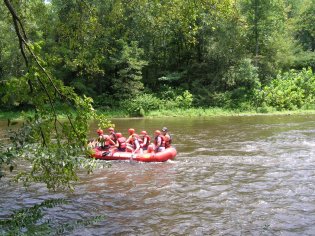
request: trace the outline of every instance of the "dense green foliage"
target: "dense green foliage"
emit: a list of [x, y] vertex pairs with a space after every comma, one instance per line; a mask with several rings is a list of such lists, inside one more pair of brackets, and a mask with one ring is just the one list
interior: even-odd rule
[[[49, 189], [72, 188], [72, 182], [78, 179], [77, 170], [85, 166], [90, 173], [95, 163], [81, 157], [87, 152], [86, 143], [90, 119], [98, 119], [103, 129], [110, 123], [95, 111], [92, 105], [108, 112], [112, 109], [124, 109], [132, 116], [144, 116], [163, 109], [169, 113], [189, 109], [195, 114], [204, 114], [209, 107], [216, 107], [211, 112], [233, 109], [239, 111], [256, 109], [261, 112], [314, 107], [315, 91], [315, 0], [202, 0], [198, 1], [184, 0], [105, 0], [78, 1], [74, 0], [40, 0], [24, 1], [2, 0], [0, 4], [0, 108], [7, 111], [33, 110], [25, 115], [23, 126], [10, 132], [10, 144], [0, 144], [0, 180], [8, 167], [8, 172], [16, 169], [19, 162], [26, 161], [31, 164], [31, 168], [22, 173], [17, 173], [16, 178], [25, 182], [44, 182]], [[6, 227], [5, 231], [14, 235], [26, 230], [30, 232], [52, 232], [50, 225], [37, 223], [42, 216], [40, 209], [42, 205], [29, 210], [22, 210], [0, 224]]]
[[[11, 106], [31, 108], [34, 112], [25, 116], [23, 124], [18, 128], [13, 128], [9, 134], [10, 142], [0, 146], [0, 177], [4, 176], [2, 168], [5, 164], [12, 171], [22, 160], [31, 163], [31, 169], [17, 175], [17, 179], [22, 180], [26, 183], [35, 182], [44, 182], [49, 189], [66, 188], [71, 188], [71, 183], [77, 179], [77, 170], [82, 167], [86, 167], [89, 173], [92, 169], [95, 163], [82, 157], [87, 151], [87, 135], [89, 128], [89, 121], [93, 119], [100, 119], [100, 126], [105, 127], [110, 124], [103, 116], [99, 116], [93, 108], [91, 98], [77, 95], [72, 87], [65, 85], [63, 81], [54, 76], [43, 55], [42, 32], [36, 30], [44, 22], [38, 22], [38, 26], [30, 25], [36, 22], [34, 13], [38, 13], [40, 17], [44, 17], [45, 13], [41, 8], [46, 8], [46, 4], [40, 1], [25, 2], [14, 6], [9, 0], [4, 0], [5, 5], [1, 4], [0, 9], [12, 15], [10, 19], [8, 14], [1, 15], [3, 22], [7, 22], [6, 26], [10, 28], [9, 22], [12, 21], [18, 40], [4, 41], [4, 46], [12, 44], [19, 48], [22, 56], [14, 55], [19, 58], [20, 64], [18, 71], [5, 74], [0, 78], [5, 78], [1, 87], [2, 91], [2, 102]], [[28, 32], [36, 40], [32, 41], [28, 38]], [[25, 17], [29, 17], [30, 22], [24, 24]], [[21, 12], [25, 14], [24, 18], [19, 16]], [[9, 126], [15, 124], [9, 121]]]
[[[130, 115], [145, 115], [147, 109], [155, 110], [161, 106], [168, 106], [165, 100], [178, 106], [183, 105], [175, 98], [187, 90], [193, 97], [192, 105], [198, 107], [252, 108], [257, 105], [254, 90], [268, 88], [271, 82], [282, 76], [278, 71], [300, 70], [304, 68], [315, 68], [315, 51], [314, 16], [315, 2], [311, 0], [294, 1], [290, 0], [247, 0], [229, 1], [207, 0], [201, 1], [179, 0], [158, 1], [140, 0], [131, 1], [119, 0], [99, 1], [52, 0], [48, 3], [38, 0], [15, 3], [15, 7], [19, 12], [35, 51], [39, 53], [53, 75], [80, 95], [85, 95], [93, 98], [95, 106], [107, 110], [113, 108], [125, 108], [129, 104]], [[11, 29], [10, 15], [3, 13], [0, 17], [1, 36], [0, 41], [0, 81], [10, 82], [9, 88], [2, 86], [0, 90], [1, 97], [0, 106], [9, 109], [31, 107], [32, 101], [20, 99], [27, 91], [27, 81], [29, 76], [34, 76], [34, 72], [27, 72], [18, 49], [18, 42]], [[4, 11], [4, 5], [0, 3], [0, 11]], [[293, 105], [284, 107], [292, 109], [297, 106]], [[171, 93], [175, 93], [174, 97], [167, 97]]]
[[290, 110], [299, 109], [305, 106], [315, 103], [315, 76], [310, 69], [305, 71], [305, 69], [299, 72], [294, 70], [292, 70], [279, 75], [278, 77], [271, 81], [271, 83], [258, 92], [257, 97], [260, 98], [261, 105], [277, 108], [275, 109], [280, 110]]
[[142, 94], [133, 99], [125, 101], [119, 106], [125, 109], [130, 115], [137, 116], [145, 116], [147, 112], [157, 110], [166, 109], [187, 108], [191, 107], [193, 99], [192, 96], [193, 95], [186, 90], [180, 95], [176, 96], [168, 94], [168, 95], [163, 96], [163, 99], [152, 95], [153, 94]]
[[[110, 124], [103, 116], [98, 116], [92, 106], [92, 99], [85, 96], [78, 96], [72, 87], [67, 85], [52, 72], [53, 68], [48, 65], [45, 59], [43, 38], [44, 34], [39, 30], [44, 22], [35, 23], [35, 17], [45, 17], [45, 13], [46, 4], [40, 1], [25, 2], [13, 5], [10, 0], [4, 0], [0, 6], [0, 10], [9, 14], [2, 14], [0, 22], [10, 36], [10, 31], [15, 32], [17, 39], [9, 36], [2, 41], [0, 66], [1, 70], [1, 96], [4, 107], [10, 108], [15, 107], [21, 108], [25, 106], [33, 111], [30, 115], [26, 115], [23, 120], [23, 124], [9, 132], [10, 141], [0, 145], [0, 180], [6, 173], [6, 166], [8, 171], [19, 170], [14, 175], [16, 180], [22, 180], [25, 185], [35, 182], [45, 183], [48, 189], [54, 190], [59, 189], [72, 189], [72, 183], [78, 179], [78, 170], [85, 167], [89, 173], [93, 168], [95, 163], [90, 159], [82, 158], [90, 152], [87, 143], [87, 135], [89, 128], [89, 120], [98, 119], [102, 128]], [[88, 225], [102, 219], [101, 217], [71, 224], [63, 225], [56, 230], [56, 225], [49, 222], [43, 222], [43, 216], [41, 208], [53, 207], [57, 204], [52, 201], [40, 204], [28, 209], [21, 209], [8, 218], [0, 221], [0, 235], [6, 235], [61, 234], [75, 229], [77, 225]], [[11, 54], [10, 48], [14, 46], [20, 50], [21, 56]], [[31, 166], [21, 172], [18, 166], [23, 163]], [[17, 123], [9, 120], [7, 125], [11, 126]], [[18, 64], [12, 61], [12, 56], [17, 58]], [[14, 71], [9, 67], [17, 67]], [[61, 120], [61, 114], [66, 118]]]

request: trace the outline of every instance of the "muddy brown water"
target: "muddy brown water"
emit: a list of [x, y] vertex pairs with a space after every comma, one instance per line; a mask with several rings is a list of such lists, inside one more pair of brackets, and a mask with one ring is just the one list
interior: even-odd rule
[[[28, 190], [17, 184], [10, 184], [6, 178], [0, 182], [0, 218], [5, 217], [15, 209], [26, 207], [50, 198], [65, 198], [71, 202], [45, 211], [45, 218], [50, 218], [57, 224], [88, 218], [92, 216], [104, 215], [106, 219], [91, 226], [77, 228], [69, 235], [315, 235], [315, 115], [292, 115], [290, 116], [266, 116], [199, 118], [128, 119], [113, 119], [117, 129], [126, 135], [128, 128], [133, 127], [136, 131], [147, 130], [150, 134], [166, 125], [172, 134], [178, 154], [175, 160], [162, 163], [131, 163], [127, 161], [112, 162], [111, 168], [99, 168], [89, 175], [80, 172], [81, 180], [77, 183], [74, 193], [61, 192], [51, 193], [41, 184], [34, 184]], [[4, 133], [6, 122], [1, 122], [0, 132]], [[91, 126], [91, 137], [94, 133], [96, 125]]]

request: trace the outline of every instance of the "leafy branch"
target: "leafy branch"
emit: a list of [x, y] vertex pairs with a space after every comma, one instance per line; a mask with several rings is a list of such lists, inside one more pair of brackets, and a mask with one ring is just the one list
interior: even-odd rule
[[[80, 97], [75, 93], [73, 88], [64, 85], [62, 81], [52, 77], [47, 69], [45, 68], [46, 64], [39, 54], [40, 49], [38, 44], [32, 42], [28, 39], [26, 31], [22, 21], [10, 0], [3, 0], [11, 15], [16, 34], [19, 42], [19, 48], [24, 59], [27, 70], [26, 74], [18, 79], [12, 79], [6, 85], [9, 91], [15, 92], [21, 101], [32, 105], [35, 111], [33, 115], [25, 117], [22, 127], [16, 131], [12, 131], [10, 135], [11, 144], [8, 149], [2, 148], [0, 151], [0, 156], [3, 156], [2, 160], [10, 160], [10, 166], [14, 167], [13, 160], [19, 158], [29, 161], [32, 165], [31, 171], [23, 171], [17, 175], [17, 180], [23, 180], [26, 184], [32, 182], [44, 182], [49, 189], [66, 188], [72, 189], [72, 182], [77, 180], [77, 170], [82, 167], [86, 168], [89, 173], [95, 165], [95, 161], [82, 158], [78, 158], [88, 153], [87, 142], [87, 135], [89, 128], [89, 121], [95, 119], [100, 119], [102, 124], [109, 124], [106, 118], [98, 116], [92, 105], [93, 100], [88, 97]], [[30, 93], [26, 93], [27, 84], [29, 85]], [[61, 119], [61, 115], [66, 118]], [[10, 99], [6, 97], [3, 99]]]

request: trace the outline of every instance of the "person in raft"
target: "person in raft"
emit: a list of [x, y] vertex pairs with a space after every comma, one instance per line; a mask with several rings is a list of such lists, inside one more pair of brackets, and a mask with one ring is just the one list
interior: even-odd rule
[[169, 148], [170, 147], [172, 142], [172, 138], [170, 134], [169, 135], [167, 127], [163, 127], [162, 130], [162, 135], [164, 136], [165, 144], [165, 148]]
[[99, 136], [98, 136], [97, 140], [98, 146], [99, 146], [103, 149], [109, 149], [111, 145], [115, 145], [115, 143], [110, 139], [109, 135], [104, 135], [104, 134], [103, 130], [99, 129], [98, 128], [97, 132]]
[[154, 148], [155, 152], [160, 152], [165, 150], [165, 142], [163, 134], [162, 136], [160, 130], [156, 130], [154, 133]]
[[115, 131], [113, 127], [110, 127], [108, 130], [110, 139], [113, 140], [114, 143], [116, 143], [117, 139]]
[[104, 133], [102, 129], [99, 129], [95, 132], [97, 132], [98, 136], [96, 140], [95, 146], [102, 146], [103, 137]]
[[97, 130], [96, 131], [98, 135], [99, 136], [95, 139], [92, 139], [88, 140], [87, 146], [90, 148], [95, 148], [99, 146], [100, 142], [99, 142], [101, 139], [101, 135], [103, 135], [103, 130], [99, 129]]
[[132, 152], [132, 154], [140, 152], [141, 154], [142, 152], [142, 148], [141, 148], [139, 139], [137, 134], [133, 134], [131, 135], [132, 137], [131, 136], [132, 141], [132, 145], [128, 144], [130, 145], [127, 144], [127, 150], [128, 152]]
[[131, 128], [128, 129], [129, 136], [127, 140], [126, 139], [126, 143], [132, 145], [133, 142], [132, 135], [135, 134], [135, 129]]
[[140, 138], [141, 142], [140, 144], [143, 150], [147, 150], [149, 145], [150, 145], [150, 141], [151, 139], [149, 135], [148, 135], [146, 131], [141, 131]]
[[121, 152], [125, 152], [126, 150], [127, 145], [126, 142], [126, 138], [121, 135], [123, 134], [119, 133], [116, 133], [116, 136], [117, 140], [115, 146], [116, 148], [117, 146], [117, 150]]
[[110, 139], [109, 135], [103, 135], [103, 138], [101, 148], [105, 150], [108, 150], [111, 146], [115, 145], [115, 142], [114, 141]]

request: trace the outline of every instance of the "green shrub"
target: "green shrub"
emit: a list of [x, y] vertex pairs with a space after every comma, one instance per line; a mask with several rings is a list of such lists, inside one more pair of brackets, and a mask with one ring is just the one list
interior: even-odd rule
[[210, 97], [211, 103], [209, 103], [213, 106], [222, 107], [227, 107], [225, 108], [231, 107], [231, 92], [227, 91], [225, 92], [216, 92], [212, 93], [209, 97]]
[[187, 90], [183, 92], [183, 94], [176, 97], [175, 100], [176, 107], [181, 108], [187, 108], [191, 107], [193, 100], [193, 95]]
[[167, 85], [162, 85], [160, 90], [159, 91], [156, 95], [156, 96], [161, 98], [165, 100], [175, 100], [177, 96], [183, 95], [182, 94], [186, 91], [182, 88], [177, 87], [175, 88], [171, 86]]
[[253, 110], [253, 107], [251, 102], [249, 101], [243, 101], [245, 102], [238, 103], [238, 108], [236, 109], [240, 112], [249, 111]]
[[150, 111], [158, 110], [160, 109], [189, 108], [192, 106], [193, 98], [192, 94], [188, 91], [187, 90], [182, 93], [182, 94], [177, 96], [173, 99], [166, 98], [159, 98], [155, 96], [152, 94], [142, 94], [131, 100], [126, 100], [122, 102], [121, 107], [123, 107], [127, 111], [130, 116], [138, 116], [142, 117], [143, 116]]
[[262, 104], [276, 108], [278, 110], [293, 110], [301, 108], [307, 104], [311, 104], [314, 103], [315, 93], [315, 76], [311, 69], [304, 69], [301, 71], [291, 70], [282, 74], [279, 74], [276, 79], [272, 80], [270, 84], [266, 86], [261, 90], [256, 92], [256, 99]]
[[134, 116], [144, 116], [146, 112], [154, 110], [157, 110], [161, 108], [163, 104], [163, 102], [161, 99], [157, 98], [151, 94], [142, 94], [138, 96], [131, 100], [126, 100], [122, 102], [121, 106], [127, 110], [129, 115]]
[[259, 113], [270, 113], [276, 111], [276, 109], [272, 107], [268, 106], [264, 103], [265, 104], [263, 104], [259, 107], [256, 108], [256, 111]]
[[94, 100], [94, 104], [95, 108], [101, 109], [104, 110], [108, 110], [114, 107], [115, 107], [119, 106], [119, 102], [111, 95], [104, 93], [97, 96], [92, 100]]
[[224, 75], [223, 80], [227, 92], [225, 92], [225, 99], [229, 99], [232, 101], [226, 101], [225, 107], [239, 108], [243, 103], [247, 103], [252, 100], [255, 94], [255, 90], [259, 88], [260, 84], [258, 76], [258, 69], [252, 63], [250, 59], [244, 58], [246, 59], [241, 60], [237, 65], [229, 67], [227, 71]]

